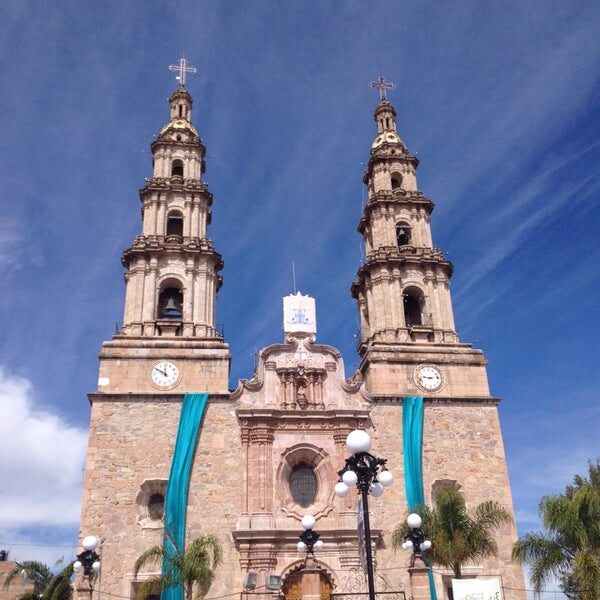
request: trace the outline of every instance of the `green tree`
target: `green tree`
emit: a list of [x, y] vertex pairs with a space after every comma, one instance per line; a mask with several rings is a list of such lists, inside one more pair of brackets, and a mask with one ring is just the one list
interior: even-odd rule
[[[470, 515], [467, 509], [464, 497], [456, 488], [441, 489], [436, 495], [434, 507], [421, 506], [415, 510], [423, 519], [423, 530], [432, 543], [431, 549], [426, 552], [427, 561], [452, 569], [456, 579], [461, 578], [463, 566], [467, 563], [483, 558], [497, 556], [498, 548], [493, 533], [500, 525], [513, 522], [510, 513], [496, 501], [488, 501], [477, 505]], [[395, 549], [401, 546], [409, 530], [408, 525], [402, 523], [393, 531], [392, 544]]]
[[535, 590], [538, 594], [552, 576], [558, 579], [561, 589], [569, 598], [580, 600], [595, 600], [600, 597], [600, 461], [589, 464], [587, 477], [576, 475], [573, 484], [567, 487], [564, 494], [555, 495], [544, 497], [540, 503], [540, 515], [544, 530], [528, 533], [518, 540], [513, 550], [513, 558], [521, 563], [530, 565], [531, 570], [530, 577]]
[[53, 574], [49, 567], [43, 563], [36, 561], [24, 561], [22, 562], [17, 562], [13, 568], [7, 575], [3, 586], [7, 589], [17, 577], [29, 580], [34, 583], [34, 589], [32, 592], [20, 595], [17, 600], [39, 600], [41, 594], [43, 600], [70, 600], [71, 596], [71, 592], [70, 579], [73, 573], [71, 563], [57, 574]]
[[199, 598], [204, 598], [208, 592], [214, 580], [215, 570], [222, 562], [222, 549], [217, 539], [212, 536], [201, 536], [193, 541], [183, 553], [173, 550], [165, 551], [163, 546], [155, 546], [142, 554], [137, 560], [134, 567], [135, 578], [143, 567], [150, 564], [166, 564], [162, 574], [146, 581], [141, 586], [138, 593], [138, 600], [146, 600], [147, 596], [159, 594], [162, 589], [168, 586], [182, 585], [186, 600], [192, 600], [194, 584], [197, 586]]

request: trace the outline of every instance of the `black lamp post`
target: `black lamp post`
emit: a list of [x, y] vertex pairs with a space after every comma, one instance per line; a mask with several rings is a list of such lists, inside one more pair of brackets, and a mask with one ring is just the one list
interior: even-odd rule
[[335, 487], [336, 496], [344, 497], [348, 494], [351, 486], [356, 485], [361, 495], [364, 527], [364, 539], [366, 555], [369, 600], [375, 600], [375, 592], [368, 499], [369, 494], [378, 497], [382, 495], [385, 487], [391, 486], [394, 476], [385, 468], [386, 459], [379, 458], [369, 453], [371, 446], [371, 440], [368, 434], [362, 430], [355, 430], [348, 435], [346, 445], [351, 454], [346, 460], [344, 468], [338, 472], [340, 480]]
[[307, 560], [310, 556], [314, 556], [314, 549], [321, 550], [324, 545], [323, 541], [319, 539], [321, 535], [313, 529], [316, 522], [315, 518], [311, 515], [305, 515], [302, 520], [302, 525], [304, 530], [300, 536], [299, 535], [300, 540], [297, 545], [298, 552], [299, 551], [307, 550]]
[[100, 570], [100, 557], [95, 551], [98, 545], [98, 539], [94, 536], [86, 536], [82, 542], [83, 551], [77, 555], [77, 559], [73, 564], [73, 570], [77, 573], [83, 571], [84, 577], [87, 577], [91, 588], [91, 577]]
[[430, 540], [427, 540], [424, 532], [421, 528], [422, 524], [422, 519], [417, 513], [410, 513], [407, 518], [407, 523], [410, 529], [409, 533], [405, 536], [405, 540], [402, 546], [405, 550], [413, 550], [412, 560], [413, 564], [416, 556], [420, 556], [425, 551], [431, 548], [432, 544]]

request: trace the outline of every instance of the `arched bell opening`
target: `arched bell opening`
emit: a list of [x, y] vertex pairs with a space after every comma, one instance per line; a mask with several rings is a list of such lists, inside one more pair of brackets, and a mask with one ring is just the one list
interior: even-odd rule
[[168, 236], [176, 236], [183, 237], [183, 215], [178, 211], [172, 211], [168, 213], [167, 219], [166, 234]]
[[403, 179], [401, 174], [398, 172], [394, 172], [392, 173], [391, 174], [391, 189], [393, 190], [398, 189], [401, 187]]
[[178, 284], [179, 282], [173, 282], [171, 281], [164, 286], [159, 295], [157, 311], [158, 317], [160, 319], [166, 319], [181, 320], [183, 317], [183, 293]]
[[403, 297], [403, 306], [406, 326], [410, 327], [423, 325], [423, 316], [425, 304], [425, 299], [423, 293], [420, 289], [413, 287], [404, 290]]
[[164, 494], [158, 492], [154, 492], [150, 497], [148, 501], [148, 514], [150, 519], [155, 520], [162, 520], [164, 515], [164, 507], [165, 499]]
[[172, 163], [171, 168], [171, 174], [172, 178], [174, 176], [183, 177], [183, 161], [179, 159], [175, 159]]
[[404, 222], [398, 222], [396, 225], [396, 238], [398, 246], [410, 245], [411, 241], [411, 226]]

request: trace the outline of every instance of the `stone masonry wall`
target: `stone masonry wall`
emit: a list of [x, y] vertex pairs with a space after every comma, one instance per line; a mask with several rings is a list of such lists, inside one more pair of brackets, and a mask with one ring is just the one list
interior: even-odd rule
[[[175, 401], [156, 395], [142, 402], [95, 401], [92, 411], [89, 444], [82, 505], [81, 536], [93, 534], [101, 538], [102, 575], [101, 592], [133, 598], [133, 566], [138, 556], [153, 545], [162, 543], [163, 530], [160, 525], [145, 529], [137, 520], [141, 512], [135, 500], [144, 480], [168, 479], [182, 400]], [[208, 534], [216, 535], [224, 548], [225, 562], [210, 593], [229, 591], [231, 585], [240, 581], [239, 560], [234, 550], [230, 533], [240, 511], [240, 479], [238, 465], [240, 453], [238, 428], [231, 404], [226, 401], [209, 402], [197, 449], [190, 487], [187, 527], [187, 539]]]
[[[492, 404], [450, 402], [446, 404], [432, 404], [426, 401], [424, 419], [423, 448], [423, 465], [425, 500], [430, 503], [433, 482], [445, 479], [456, 480], [465, 496], [469, 509], [486, 500], [496, 500], [512, 512], [512, 502], [498, 417], [497, 408]], [[391, 546], [391, 534], [395, 526], [407, 517], [402, 449], [402, 406], [398, 404], [374, 405], [371, 413], [373, 425], [373, 452], [388, 459], [388, 465], [395, 477], [394, 485], [380, 498], [371, 500], [372, 516], [372, 527], [381, 528], [384, 533], [384, 547], [377, 552], [378, 573], [393, 587], [404, 584], [408, 590], [407, 567], [409, 559], [408, 552], [399, 550], [395, 553]], [[526, 593], [516, 590], [525, 588], [521, 568], [509, 559], [516, 536], [515, 526], [504, 526], [499, 529], [496, 537], [500, 551], [498, 559], [485, 560], [464, 569], [464, 576], [500, 576], [505, 587], [505, 600], [523, 600]], [[442, 574], [450, 576], [450, 571], [435, 567], [438, 590], [442, 589]]]

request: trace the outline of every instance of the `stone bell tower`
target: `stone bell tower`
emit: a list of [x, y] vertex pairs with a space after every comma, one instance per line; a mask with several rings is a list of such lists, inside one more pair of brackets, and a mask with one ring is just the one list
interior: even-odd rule
[[[468, 366], [469, 380], [469, 394], [487, 394], [486, 362], [481, 352], [459, 342], [455, 327], [450, 292], [450, 283], [453, 267], [442, 251], [433, 244], [430, 221], [435, 204], [418, 190], [416, 172], [419, 161], [409, 150], [396, 131], [396, 110], [383, 94], [373, 114], [377, 129], [363, 181], [368, 189], [368, 200], [358, 226], [366, 247], [366, 260], [359, 269], [351, 290], [358, 304], [361, 328], [358, 351], [362, 359], [360, 370], [373, 394], [384, 393], [430, 391], [462, 391], [460, 384]], [[413, 367], [424, 362], [446, 365], [445, 372], [414, 372]]]
[[[169, 98], [170, 118], [151, 145], [152, 155], [152, 174], [140, 191], [142, 222], [142, 231], [123, 254], [122, 261], [125, 268], [126, 296], [122, 329], [102, 348], [99, 384], [100, 391], [154, 391], [171, 389], [181, 382], [183, 389], [227, 391], [229, 353], [215, 320], [216, 294], [223, 280], [219, 274], [224, 262], [206, 233], [211, 220], [212, 195], [202, 177], [205, 170], [205, 147], [191, 121], [193, 100], [187, 89], [181, 83]], [[182, 360], [170, 377], [152, 371], [152, 361], [170, 357]]]
[[[403, 398], [415, 395], [424, 397], [422, 457], [425, 502], [434, 505], [436, 490], [450, 486], [459, 487], [470, 507], [487, 500], [497, 500], [512, 513], [512, 499], [497, 409], [500, 400], [490, 395], [484, 353], [459, 340], [454, 323], [450, 289], [453, 266], [432, 240], [431, 220], [434, 204], [418, 190], [416, 173], [419, 162], [396, 131], [396, 110], [386, 97], [386, 89], [393, 87], [381, 78], [371, 86], [379, 88], [381, 99], [374, 112], [376, 132], [363, 180], [368, 190], [368, 200], [357, 227], [366, 245], [366, 257], [351, 287], [352, 296], [357, 300], [361, 329], [358, 349], [361, 359], [357, 377], [364, 382], [366, 395], [369, 399], [374, 441], [386, 454], [390, 468], [396, 473], [401, 472], [404, 462], [402, 443]], [[466, 566], [464, 577], [498, 576], [505, 587], [505, 599], [524, 598], [521, 568], [511, 561], [511, 550], [516, 537], [515, 527], [507, 524], [498, 530], [499, 557]], [[398, 504], [374, 503], [375, 523], [388, 522], [398, 523], [405, 518], [406, 502], [403, 490], [393, 489], [389, 495], [398, 494]], [[447, 598], [452, 574], [437, 567], [436, 582], [439, 598]], [[377, 560], [382, 568], [392, 568], [397, 558], [389, 549], [387, 538]]]
[[205, 148], [191, 120], [192, 98], [185, 86], [186, 61], [174, 67], [180, 72], [179, 85], [169, 99], [168, 121], [152, 143], [152, 174], [140, 191], [142, 228], [121, 259], [125, 268], [126, 297], [122, 329], [101, 346], [98, 389], [89, 395], [91, 406], [90, 429], [82, 503], [81, 536], [92, 534], [101, 539], [102, 573], [102, 593], [135, 599], [141, 583], [153, 574], [152, 570], [133, 577], [134, 561], [147, 549], [163, 542], [164, 504], [184, 394], [209, 392], [203, 427], [195, 454], [187, 510], [187, 536], [218, 535], [226, 556], [232, 551], [227, 545], [228, 514], [239, 514], [239, 490], [221, 493], [218, 506], [212, 500], [215, 465], [234, 477], [240, 454], [236, 420], [228, 402], [229, 350], [216, 323], [215, 306], [223, 262], [208, 236], [211, 213], [212, 195], [203, 179]]

